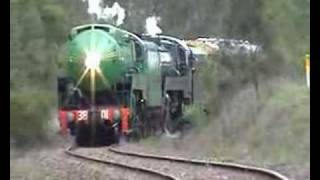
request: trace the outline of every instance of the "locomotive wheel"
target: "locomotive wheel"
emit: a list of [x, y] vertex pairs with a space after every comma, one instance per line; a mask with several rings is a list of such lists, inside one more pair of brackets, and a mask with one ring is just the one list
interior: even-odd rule
[[148, 135], [156, 136], [161, 134], [163, 132], [161, 131], [162, 125], [163, 115], [163, 111], [162, 107], [153, 107], [148, 109], [146, 125], [148, 133]]
[[172, 106], [170, 97], [168, 96], [165, 101], [165, 112], [163, 128], [164, 131], [166, 136], [172, 138], [177, 138], [181, 136], [181, 121], [182, 113], [176, 109], [181, 108], [182, 105], [180, 104], [177, 106]]
[[73, 120], [73, 122], [69, 122], [68, 125], [69, 130], [70, 128], [70, 134], [73, 136], [77, 135], [76, 134], [76, 130], [75, 132], [76, 128], [76, 124]]
[[[105, 121], [107, 122], [95, 122], [94, 126], [93, 124], [93, 129], [91, 129], [91, 131], [92, 135], [90, 140], [91, 146], [108, 146], [119, 142], [119, 137], [115, 130], [112, 126], [112, 122], [111, 124], [110, 121]], [[92, 132], [93, 131], [95, 132]]]
[[104, 140], [104, 144], [102, 144], [108, 146], [114, 144], [118, 144], [119, 142], [119, 134], [118, 129], [117, 129], [113, 127], [112, 128], [112, 123], [109, 122], [111, 121], [106, 121], [104, 124], [105, 130], [105, 134], [103, 134]]
[[108, 145], [109, 141], [108, 143], [108, 137], [109, 137], [108, 135], [109, 129], [107, 128], [106, 127], [103, 123], [99, 122], [98, 122], [94, 125], [93, 129], [94, 127], [94, 133], [93, 131], [91, 142], [93, 143], [90, 145], [95, 146], [104, 146]]
[[146, 136], [146, 132], [145, 113], [145, 103], [144, 99], [142, 102], [142, 95], [138, 93], [135, 93], [133, 97], [132, 102], [134, 105], [134, 119], [132, 127], [133, 127], [133, 132], [131, 135], [131, 136], [134, 140], [138, 140], [141, 138], [147, 137]]
[[130, 135], [132, 139], [133, 140], [137, 141], [141, 138], [143, 137], [143, 125], [140, 119], [140, 116], [137, 114], [134, 121], [135, 124], [134, 125], [132, 134]]
[[90, 138], [90, 126], [84, 122], [77, 122], [76, 124], [75, 141], [78, 146], [89, 146]]
[[78, 146], [86, 147], [91, 146], [108, 146], [112, 144], [120, 142], [119, 141], [119, 136], [115, 129], [112, 126], [112, 124], [104, 123], [98, 122], [100, 123], [91, 124], [87, 124], [84, 122], [78, 122], [76, 125], [76, 132], [75, 141]]
[[181, 122], [179, 122], [179, 119], [174, 119], [170, 117], [168, 117], [167, 119], [166, 117], [164, 124], [164, 128], [163, 128], [165, 133], [167, 137], [173, 138], [177, 138], [180, 137], [181, 133], [180, 126], [181, 128]]

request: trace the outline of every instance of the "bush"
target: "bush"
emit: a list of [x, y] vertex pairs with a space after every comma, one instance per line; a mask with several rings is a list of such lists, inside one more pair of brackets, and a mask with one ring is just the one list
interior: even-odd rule
[[308, 89], [302, 84], [298, 84], [291, 82], [283, 82], [281, 87], [277, 88], [273, 94], [265, 103], [263, 108], [257, 117], [258, 123], [251, 127], [248, 134], [249, 146], [253, 154], [261, 160], [268, 159], [276, 163], [297, 162], [304, 163], [308, 163], [310, 159], [309, 151], [310, 149], [310, 136], [309, 132], [310, 124], [310, 97]]
[[184, 119], [191, 123], [193, 127], [197, 130], [200, 130], [205, 127], [208, 123], [208, 116], [206, 112], [205, 111], [205, 107], [204, 109], [203, 105], [197, 104], [193, 104], [195, 105], [186, 106], [184, 110]]
[[76, 24], [81, 24], [81, 22], [89, 19], [84, 7], [85, 3], [75, 0], [62, 1], [48, 0], [41, 1], [31, 0], [27, 1], [23, 0], [12, 0], [10, 3], [10, 91], [10, 140], [16, 141], [17, 145], [26, 145], [41, 141], [46, 139], [50, 121], [50, 115], [51, 111], [56, 109], [56, 94], [57, 62], [60, 60], [66, 60], [62, 52], [63, 48], [63, 44], [66, 40], [68, 31]]
[[46, 134], [48, 130], [48, 123], [50, 111], [52, 107], [52, 97], [48, 96], [47, 92], [35, 92], [29, 91], [31, 92], [12, 93], [10, 96], [10, 136], [15, 139], [18, 145], [23, 145], [35, 142], [36, 141], [43, 140], [46, 138]]

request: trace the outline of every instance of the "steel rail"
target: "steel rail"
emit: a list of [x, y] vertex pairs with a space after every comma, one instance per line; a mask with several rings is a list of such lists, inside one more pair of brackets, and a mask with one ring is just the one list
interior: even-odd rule
[[126, 164], [119, 163], [107, 160], [103, 160], [98, 158], [92, 157], [87, 156], [79, 154], [75, 152], [74, 152], [72, 147], [70, 147], [66, 149], [65, 152], [67, 155], [81, 159], [82, 159], [95, 162], [97, 163], [109, 165], [125, 169], [129, 169], [129, 170], [142, 172], [150, 175], [159, 177], [164, 179], [173, 180], [181, 180], [178, 178], [173, 176], [160, 172], [150, 169], [138, 167], [131, 166]]
[[195, 160], [169, 156], [164, 156], [149, 154], [133, 152], [124, 151], [113, 147], [109, 147], [108, 150], [114, 153], [120, 154], [122, 155], [133, 156], [143, 158], [155, 159], [162, 160], [191, 164], [196, 165], [208, 166], [226, 168], [241, 171], [254, 173], [266, 176], [277, 179], [278, 180], [290, 180], [287, 177], [275, 171], [263, 168], [245, 165], [234, 163], [211, 161]]

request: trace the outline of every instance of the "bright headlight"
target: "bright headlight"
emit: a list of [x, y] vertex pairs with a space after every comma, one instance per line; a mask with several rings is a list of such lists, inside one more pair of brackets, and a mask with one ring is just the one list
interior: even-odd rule
[[93, 52], [88, 52], [86, 55], [85, 64], [87, 68], [94, 69], [98, 68], [100, 64], [101, 59], [101, 55], [99, 53]]

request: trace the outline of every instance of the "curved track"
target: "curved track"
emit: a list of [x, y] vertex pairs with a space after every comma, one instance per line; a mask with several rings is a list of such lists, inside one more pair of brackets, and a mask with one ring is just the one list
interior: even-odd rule
[[268, 169], [250, 166], [233, 163], [220, 162], [206, 161], [194, 160], [176, 157], [167, 156], [163, 156], [148, 154], [134, 152], [130, 152], [121, 150], [114, 148], [110, 147], [112, 148], [109, 148], [109, 151], [120, 154], [125, 155], [138, 157], [142, 158], [146, 158], [162, 160], [177, 162], [203, 166], [212, 166], [231, 169], [233, 170], [246, 172], [250, 172], [270, 177], [271, 178], [279, 180], [289, 180], [288, 178], [281, 174], [277, 172]]
[[[169, 156], [161, 156], [152, 154], [148, 154], [135, 152], [131, 152], [112, 147], [107, 148], [108, 152], [116, 153], [114, 155], [133, 158], [157, 161], [160, 163], [160, 161], [167, 161], [171, 163], [176, 163], [200, 167], [212, 167], [216, 168], [225, 169], [229, 171], [234, 171], [238, 173], [247, 174], [251, 174], [260, 178], [263, 177], [268, 179], [283, 180], [289, 180], [288, 178], [274, 171], [262, 168], [231, 163], [220, 162], [204, 161], [187, 159]], [[105, 164], [131, 170], [136, 171], [150, 175], [157, 178], [173, 180], [177, 180], [182, 179], [177, 176], [173, 176], [169, 173], [157, 169], [157, 170], [152, 169], [141, 166], [137, 166], [129, 165], [126, 162], [122, 163], [117, 162], [104, 158], [97, 158], [77, 153], [71, 148], [68, 148], [65, 152], [69, 155], [79, 158], [87, 160]]]
[[70, 147], [65, 150], [65, 152], [66, 154], [74, 157], [90, 161], [93, 161], [99, 163], [113, 166], [130, 170], [137, 171], [151, 175], [157, 177], [164, 179], [171, 180], [178, 180], [178, 178], [171, 176], [167, 174], [155, 171], [150, 169], [138, 167], [136, 167], [124, 164], [106, 160], [97, 158], [91, 157], [84, 155], [79, 154], [74, 152], [72, 147]]

